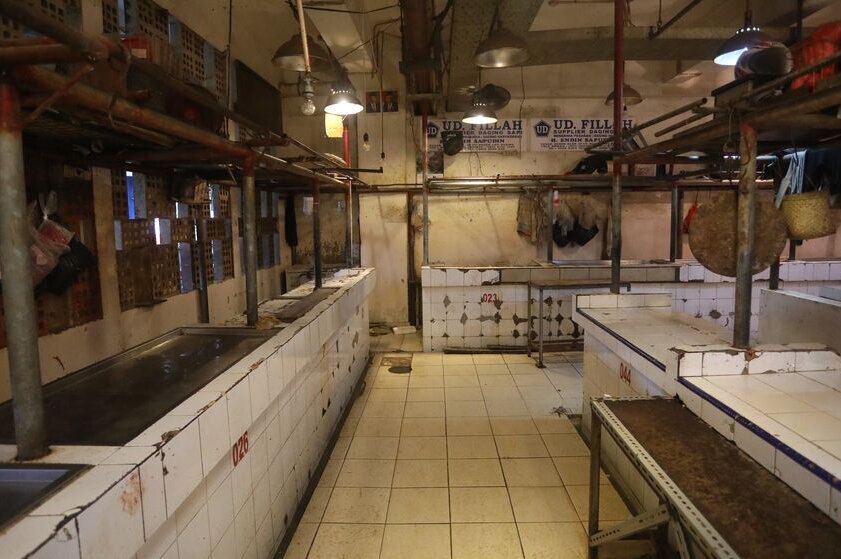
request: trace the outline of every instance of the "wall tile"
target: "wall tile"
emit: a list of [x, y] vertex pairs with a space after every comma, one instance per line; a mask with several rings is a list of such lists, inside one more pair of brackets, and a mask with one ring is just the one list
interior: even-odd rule
[[80, 514], [78, 518], [79, 539], [82, 559], [108, 559], [133, 556], [144, 542], [142, 504], [142, 495], [139, 471], [135, 468], [131, 473], [115, 485]]

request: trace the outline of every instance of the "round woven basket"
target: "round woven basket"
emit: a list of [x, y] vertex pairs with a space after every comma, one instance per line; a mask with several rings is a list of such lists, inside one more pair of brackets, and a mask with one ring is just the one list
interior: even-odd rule
[[837, 227], [830, 212], [829, 195], [826, 191], [786, 195], [782, 202], [781, 208], [784, 215], [790, 239], [802, 240], [812, 239], [834, 234]]
[[[728, 193], [719, 196], [709, 203], [700, 206], [690, 225], [689, 234], [690, 247], [695, 258], [708, 269], [723, 276], [736, 277], [737, 247], [737, 199], [735, 194]], [[787, 236], [785, 220], [782, 214], [769, 199], [758, 199], [757, 203], [755, 223], [754, 256], [752, 264], [752, 273], [756, 274], [768, 268], [776, 259], [784, 249]]]

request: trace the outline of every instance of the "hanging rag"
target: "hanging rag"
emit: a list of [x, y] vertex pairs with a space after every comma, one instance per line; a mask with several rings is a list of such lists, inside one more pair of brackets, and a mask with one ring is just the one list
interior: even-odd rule
[[547, 208], [545, 208], [543, 201], [543, 197], [538, 191], [528, 191], [520, 194], [518, 199], [517, 222], [517, 231], [521, 236], [528, 237], [531, 244], [537, 244], [540, 238], [546, 222]]
[[775, 198], [775, 206], [779, 208], [786, 193], [796, 194], [803, 191], [804, 174], [806, 155], [806, 150], [798, 150], [791, 154], [788, 154], [783, 157], [783, 163], [788, 162], [788, 167], [784, 176], [778, 188]]
[[569, 234], [574, 227], [575, 222], [575, 218], [569, 205], [561, 199], [555, 209], [555, 219], [553, 225], [553, 239], [556, 245], [562, 248], [567, 246], [570, 242]]
[[805, 153], [805, 162], [803, 166], [804, 183], [802, 191], [829, 191], [831, 195], [838, 195], [841, 191], [841, 149], [835, 148], [808, 149]]

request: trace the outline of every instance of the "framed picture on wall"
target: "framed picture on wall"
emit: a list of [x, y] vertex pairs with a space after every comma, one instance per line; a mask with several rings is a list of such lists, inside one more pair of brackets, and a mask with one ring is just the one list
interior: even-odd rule
[[379, 91], [370, 91], [366, 92], [365, 99], [365, 109], [366, 113], [377, 113], [381, 112], [380, 93]]

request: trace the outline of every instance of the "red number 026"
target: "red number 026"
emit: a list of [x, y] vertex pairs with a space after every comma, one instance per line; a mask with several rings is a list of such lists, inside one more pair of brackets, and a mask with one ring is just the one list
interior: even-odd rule
[[244, 458], [248, 451], [248, 432], [246, 431], [235, 443], [232, 448], [232, 459], [234, 467], [236, 467], [240, 461]]

